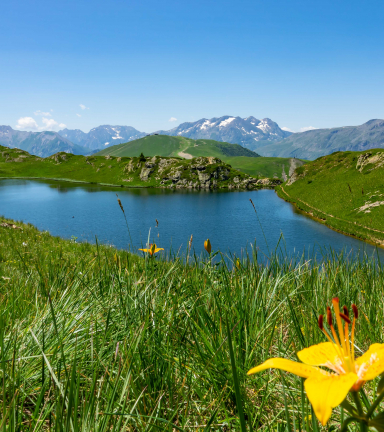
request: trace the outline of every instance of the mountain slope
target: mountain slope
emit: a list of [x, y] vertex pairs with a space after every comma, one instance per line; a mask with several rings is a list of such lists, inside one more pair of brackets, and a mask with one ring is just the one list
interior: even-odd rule
[[279, 193], [281, 197], [294, 203], [301, 209], [321, 219], [328, 225], [341, 231], [349, 233], [368, 240], [380, 242], [384, 247], [384, 151], [380, 149], [373, 149], [365, 152], [337, 152], [320, 158], [296, 169], [295, 174], [282, 188]]
[[158, 131], [159, 134], [174, 136], [182, 136], [194, 139], [209, 139], [236, 144], [255, 150], [266, 141], [276, 141], [288, 137], [291, 133], [283, 130], [274, 122], [267, 118], [259, 120], [252, 116], [244, 118], [229, 116], [223, 116], [218, 118], [206, 119], [205, 118], [195, 122], [187, 122], [167, 131]]
[[13, 148], [16, 147], [29, 152], [30, 153], [42, 157], [46, 157], [58, 152], [62, 152], [71, 153], [79, 155], [86, 154], [90, 151], [73, 143], [67, 139], [62, 137], [56, 133], [47, 131], [41, 132], [30, 132], [13, 130], [10, 126], [0, 126], [0, 145]]
[[[141, 139], [107, 148], [94, 155], [129, 156], [138, 156], [142, 153], [146, 156], [173, 156], [185, 158], [206, 157], [215, 157], [219, 158], [233, 167], [252, 176], [287, 178], [294, 159], [284, 158], [265, 158], [261, 157], [256, 153], [239, 145], [204, 139], [194, 140], [180, 136], [152, 135]], [[295, 164], [299, 165], [305, 162], [296, 159]]]
[[124, 156], [138, 156], [142, 153], [146, 156], [176, 156], [186, 158], [190, 158], [198, 156], [224, 157], [237, 156], [258, 157], [258, 154], [239, 145], [209, 140], [194, 140], [179, 136], [151, 135], [140, 139], [122, 144], [106, 148], [96, 154], [99, 155]]
[[104, 125], [91, 129], [87, 134], [78, 129], [74, 130], [65, 129], [58, 132], [59, 135], [80, 146], [88, 148], [92, 150], [104, 148], [106, 146], [128, 142], [142, 137], [146, 135], [145, 133], [141, 132], [130, 126], [117, 126]]
[[330, 154], [336, 151], [361, 151], [376, 148], [384, 147], [384, 120], [375, 119], [367, 122], [359, 126], [351, 126], [328, 129], [320, 129], [294, 134], [277, 143], [267, 144], [257, 150], [264, 156], [285, 157], [294, 157], [312, 160], [325, 155]]

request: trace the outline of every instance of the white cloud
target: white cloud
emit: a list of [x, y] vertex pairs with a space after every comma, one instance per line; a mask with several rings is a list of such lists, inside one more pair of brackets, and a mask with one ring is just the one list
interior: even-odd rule
[[285, 131], [286, 131], [290, 132], [295, 133], [294, 131], [287, 127], [282, 127], [281, 129]]
[[51, 116], [51, 113], [49, 112], [43, 112], [40, 110], [36, 110], [38, 111], [34, 112], [34, 115], [39, 116], [43, 116], [48, 117], [46, 116]]
[[35, 120], [31, 117], [20, 117], [18, 121], [16, 127], [15, 125], [15, 129], [22, 130], [38, 130], [38, 125]]
[[177, 118], [173, 117], [172, 116], [169, 120], [169, 122], [173, 122], [177, 121]]
[[14, 129], [20, 130], [35, 131], [57, 131], [61, 129], [66, 128], [66, 125], [62, 123], [57, 122], [53, 119], [44, 117], [42, 119], [43, 126], [39, 126], [35, 120], [31, 117], [20, 117]]
[[56, 122], [54, 119], [42, 118], [42, 121], [44, 125], [45, 126], [39, 127], [39, 130], [56, 131], [67, 127], [66, 126], [65, 124]]
[[77, 113], [76, 112], [76, 116], [81, 117], [81, 115]]
[[89, 109], [89, 108], [82, 104], [79, 104], [79, 107], [83, 110]]
[[318, 128], [311, 126], [307, 126], [309, 127], [304, 127], [300, 128], [300, 132], [304, 132], [312, 130], [318, 129]]

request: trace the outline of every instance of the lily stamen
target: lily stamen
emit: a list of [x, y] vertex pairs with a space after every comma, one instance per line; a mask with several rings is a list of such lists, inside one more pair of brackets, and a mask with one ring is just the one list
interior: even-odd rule
[[344, 337], [344, 332], [341, 320], [339, 306], [339, 299], [336, 297], [332, 299], [332, 303], [335, 311], [336, 319], [337, 324], [339, 332], [341, 343], [343, 350], [343, 351], [347, 356], [347, 351], [345, 338]]
[[[336, 352], [336, 354], [341, 360], [343, 363], [343, 356], [341, 350], [340, 344], [335, 343], [335, 342], [331, 337], [324, 327], [323, 320], [324, 318], [322, 314], [321, 316], [320, 314], [318, 323], [320, 328], [326, 337], [332, 345]], [[327, 310], [327, 318], [328, 324], [332, 330], [333, 327], [332, 322], [332, 317], [330, 313], [330, 309], [328, 307]], [[328, 309], [329, 309], [329, 313], [328, 314]]]
[[332, 315], [330, 307], [328, 305], [327, 310], [327, 321], [330, 328], [334, 340], [332, 340], [324, 331], [324, 333], [328, 338], [331, 343], [335, 346], [337, 353], [341, 360], [343, 365], [345, 366], [345, 361], [343, 352], [344, 352], [343, 348], [340, 342], [334, 327], [333, 324]]
[[354, 317], [352, 325], [351, 334], [351, 356], [353, 359], [355, 358], [354, 353], [354, 342], [355, 324], [358, 317], [358, 309], [356, 305], [354, 304], [351, 305], [354, 315]]

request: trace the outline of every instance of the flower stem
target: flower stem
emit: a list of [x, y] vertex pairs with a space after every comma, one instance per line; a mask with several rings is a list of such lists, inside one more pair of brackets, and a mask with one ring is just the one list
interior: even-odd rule
[[366, 417], [364, 413], [363, 409], [359, 396], [357, 392], [352, 392], [353, 398], [357, 408], [359, 415], [360, 431], [363, 432], [367, 432], [368, 430], [368, 426]]

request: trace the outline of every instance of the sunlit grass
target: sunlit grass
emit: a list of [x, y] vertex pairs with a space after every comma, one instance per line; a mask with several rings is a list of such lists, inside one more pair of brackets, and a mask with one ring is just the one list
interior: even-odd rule
[[[321, 263], [294, 261], [273, 254], [267, 265], [256, 264], [246, 258], [232, 267], [227, 260], [212, 265], [206, 253], [205, 260], [191, 260], [186, 264], [176, 258], [167, 262], [158, 255], [144, 258], [108, 247], [64, 240], [40, 232], [30, 225], [18, 224], [23, 230], [0, 226], [0, 385], [0, 430], [136, 431], [181, 430], [316, 430], [317, 424], [302, 390], [302, 384], [299, 378], [271, 370], [247, 378], [246, 371], [272, 356], [296, 359], [295, 353], [302, 348], [326, 340], [316, 325], [318, 315], [324, 312], [332, 297], [338, 296], [342, 304], [357, 303], [361, 312], [356, 343], [364, 352], [371, 342], [383, 342], [384, 303], [383, 299], [384, 279], [381, 267], [369, 259], [353, 260], [330, 253]], [[366, 387], [368, 393], [375, 387], [373, 382]], [[335, 410], [333, 418], [340, 418], [340, 410]]]

